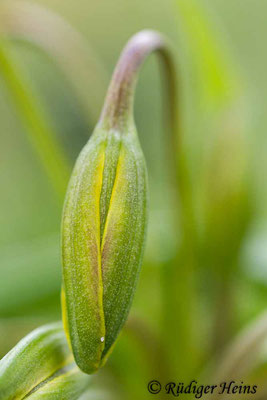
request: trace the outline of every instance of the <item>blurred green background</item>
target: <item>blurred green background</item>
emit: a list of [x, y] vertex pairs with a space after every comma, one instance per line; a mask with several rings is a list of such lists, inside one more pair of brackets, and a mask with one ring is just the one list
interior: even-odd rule
[[[61, 212], [69, 173], [79, 152], [88, 139], [97, 121], [109, 80], [123, 46], [136, 31], [147, 28], [159, 30], [171, 39], [177, 63], [180, 99], [178, 111], [181, 124], [182, 148], [186, 158], [188, 190], [184, 206], [174, 201], [168, 152], [181, 150], [168, 147], [169, 134], [166, 122], [162, 123], [162, 111], [167, 105], [166, 99], [162, 99], [161, 81], [156, 56], [151, 57], [143, 68], [138, 85], [135, 106], [135, 117], [141, 143], [148, 165], [150, 192], [150, 216], [147, 245], [140, 280], [129, 320], [107, 365], [95, 379], [120, 398], [150, 398], [146, 388], [148, 380], [160, 377], [166, 381], [194, 378], [203, 374], [212, 363], [219, 364], [233, 338], [264, 311], [267, 297], [267, 186], [265, 178], [267, 166], [267, 113], [266, 81], [267, 55], [265, 50], [267, 2], [262, 0], [174, 0], [126, 1], [44, 0], [28, 2], [0, 1], [0, 22], [1, 44], [15, 70], [16, 77], [24, 86], [16, 86], [0, 53], [0, 115], [1, 123], [0, 270], [0, 356], [4, 355], [21, 337], [40, 324], [60, 319], [60, 287], [61, 283], [60, 234]], [[36, 141], [35, 130], [25, 115], [34, 115], [27, 101], [23, 112], [19, 98], [25, 87], [34, 97], [32, 106], [46, 115], [55, 149], [50, 153], [50, 142]], [[64, 165], [65, 172], [57, 175], [57, 152]], [[265, 374], [267, 357], [260, 362]], [[183, 228], [183, 214], [187, 222]]]

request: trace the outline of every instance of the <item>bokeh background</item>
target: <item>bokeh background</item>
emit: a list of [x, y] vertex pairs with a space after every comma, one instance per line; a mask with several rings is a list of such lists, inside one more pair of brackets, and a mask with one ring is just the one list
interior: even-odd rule
[[[162, 382], [212, 376], [210, 371], [220, 374], [221, 369], [232, 370], [234, 361], [238, 359], [235, 376], [259, 381], [263, 391], [267, 373], [267, 323], [265, 314], [267, 294], [267, 137], [266, 133], [267, 117], [267, 54], [265, 49], [267, 2], [263, 0], [136, 0], [90, 1], [80, 0], [0, 1], [0, 108], [1, 131], [0, 183], [0, 357], [4, 356], [23, 336], [35, 327], [61, 318], [60, 305], [61, 268], [60, 253], [60, 227], [62, 206], [70, 172], [79, 152], [88, 139], [97, 121], [112, 72], [123, 47], [132, 34], [142, 29], [157, 29], [171, 40], [176, 61], [179, 86], [179, 114], [181, 146], [169, 146], [170, 136], [169, 127], [162, 114], [169, 104], [163, 94], [157, 59], [154, 55], [146, 62], [139, 80], [135, 104], [135, 117], [141, 143], [147, 161], [150, 187], [150, 216], [147, 245], [140, 280], [129, 320], [106, 367], [95, 377], [96, 383], [107, 390], [107, 399], [114, 393], [115, 398], [150, 398], [146, 387], [149, 380], [159, 378]], [[176, 201], [170, 152], [183, 153], [186, 166], [182, 201]]]

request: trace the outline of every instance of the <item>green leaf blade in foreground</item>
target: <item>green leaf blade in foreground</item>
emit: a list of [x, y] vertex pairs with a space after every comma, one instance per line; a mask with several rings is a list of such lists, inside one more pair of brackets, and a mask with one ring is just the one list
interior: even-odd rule
[[[49, 393], [49, 387], [58, 388], [58, 393], [61, 389], [62, 398], [66, 399], [70, 398], [74, 399], [76, 397], [67, 397], [68, 393], [78, 385], [77, 381], [86, 377], [82, 372], [70, 372], [65, 373], [64, 367], [73, 364], [73, 358], [70, 352], [61, 323], [56, 323], [38, 328], [24, 338], [0, 361], [0, 400], [24, 399], [34, 392], [38, 385], [42, 385], [47, 388], [44, 390]], [[69, 373], [72, 379], [67, 379]], [[57, 377], [58, 380], [54, 380], [52, 376]], [[35, 398], [39, 398], [36, 391]], [[67, 382], [63, 387], [62, 382]], [[60, 371], [64, 372], [63, 376]]]
[[26, 396], [26, 399], [31, 400], [75, 400], [79, 398], [82, 393], [87, 389], [89, 381], [89, 376], [81, 372], [74, 362], [69, 368], [64, 368], [45, 382], [41, 384], [33, 390], [30, 394]]

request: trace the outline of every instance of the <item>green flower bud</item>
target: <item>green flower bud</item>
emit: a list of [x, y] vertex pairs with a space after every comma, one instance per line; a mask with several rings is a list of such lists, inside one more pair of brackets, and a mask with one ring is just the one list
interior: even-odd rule
[[143, 31], [133, 37], [127, 45], [121, 56], [110, 85], [100, 120], [91, 137], [78, 158], [68, 187], [63, 214], [62, 227], [63, 284], [62, 301], [63, 318], [66, 332], [77, 364], [86, 373], [92, 373], [102, 366], [127, 318], [135, 290], [143, 254], [147, 221], [147, 175], [145, 161], [139, 143], [133, 118], [133, 102], [135, 86], [139, 69], [147, 55], [152, 51], [162, 49], [164, 44], [161, 36], [155, 32]]
[[0, 361], [0, 400], [26, 399], [33, 400], [41, 399], [44, 400], [55, 399], [75, 400], [84, 392], [88, 385], [88, 376], [82, 373], [77, 367], [73, 361], [73, 357], [69, 350], [63, 329], [61, 323], [56, 323], [38, 328], [24, 338]]
[[145, 162], [138, 141], [134, 126], [123, 132], [105, 129], [100, 125], [95, 130], [91, 138], [79, 156], [70, 182], [65, 204], [63, 218], [63, 270], [66, 301], [63, 300], [63, 315], [66, 314], [65, 324], [70, 340], [76, 362], [83, 371], [91, 373], [97, 369], [113, 344], [126, 319], [135, 289], [143, 251], [147, 217], [147, 182]]

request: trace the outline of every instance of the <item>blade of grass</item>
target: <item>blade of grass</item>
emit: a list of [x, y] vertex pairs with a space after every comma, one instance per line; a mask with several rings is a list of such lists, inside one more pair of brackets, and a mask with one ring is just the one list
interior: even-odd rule
[[175, 0], [175, 4], [178, 12], [179, 26], [181, 26], [181, 34], [184, 41], [184, 45], [188, 47], [188, 53], [195, 73], [198, 81], [197, 94], [200, 98], [198, 104], [199, 107], [206, 112], [208, 106], [213, 112], [217, 109], [219, 112], [226, 105], [237, 99], [242, 93], [242, 85], [239, 71], [233, 60], [229, 49], [229, 45], [220, 33], [220, 24], [217, 20], [217, 16], [213, 13], [211, 7], [205, 7], [205, 1], [200, 2], [195, 0]]
[[68, 179], [70, 172], [70, 166], [61, 147], [57, 142], [56, 138], [57, 136], [44, 110], [41, 106], [38, 99], [33, 90], [21, 67], [11, 54], [8, 42], [3, 37], [0, 41], [0, 72], [9, 91], [18, 113], [26, 126], [26, 130], [29, 139], [33, 147], [38, 155], [43, 167], [54, 187], [55, 191], [58, 195], [61, 202], [64, 196]]
[[6, 1], [1, 4], [0, 11], [0, 15], [1, 31], [10, 37], [15, 39], [24, 40], [40, 48], [54, 60], [64, 73], [73, 87], [81, 103], [82, 108], [87, 119], [90, 118], [93, 123], [97, 121], [101, 110], [108, 82], [108, 77], [104, 67], [98, 56], [88, 45], [82, 36], [70, 25], [62, 18], [50, 10], [34, 3], [23, 1]]

